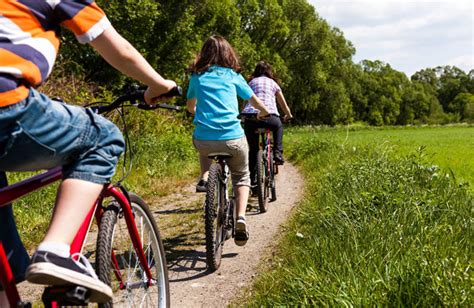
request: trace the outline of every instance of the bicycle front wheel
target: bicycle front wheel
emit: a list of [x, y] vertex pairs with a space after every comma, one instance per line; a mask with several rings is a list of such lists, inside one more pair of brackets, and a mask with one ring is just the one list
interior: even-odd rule
[[227, 236], [225, 221], [225, 211], [224, 206], [225, 200], [225, 188], [220, 181], [219, 176], [222, 172], [222, 168], [219, 164], [213, 163], [210, 168], [209, 173], [205, 205], [205, 226], [206, 248], [206, 260], [209, 271], [216, 271], [220, 266], [224, 242]]
[[99, 307], [110, 307], [114, 305], [118, 307], [169, 307], [169, 287], [167, 267], [164, 251], [159, 232], [153, 216], [146, 203], [136, 195], [130, 194], [131, 206], [135, 222], [144, 252], [153, 277], [153, 281], [150, 286], [145, 272], [133, 247], [127, 225], [119, 206], [116, 202], [112, 202], [105, 210], [101, 219], [97, 243], [97, 257], [96, 271], [100, 279], [111, 287], [114, 293], [113, 300]]

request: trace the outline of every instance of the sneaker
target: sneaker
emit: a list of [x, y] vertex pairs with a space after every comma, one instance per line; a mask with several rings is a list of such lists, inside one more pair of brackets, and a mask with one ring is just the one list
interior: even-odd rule
[[[32, 257], [31, 262], [26, 272], [26, 279], [31, 283], [55, 286], [66, 285], [77, 285], [85, 287], [91, 291], [90, 302], [104, 303], [112, 299], [113, 292], [110, 287], [99, 280], [92, 267], [86, 258], [79, 254], [75, 254], [67, 259], [50, 252], [42, 251], [36, 251]], [[79, 256], [77, 261], [72, 258]]]
[[207, 181], [206, 181], [202, 179], [201, 179], [196, 186], [196, 192], [207, 192]]
[[236, 223], [234, 240], [236, 245], [239, 246], [243, 246], [246, 244], [249, 237], [249, 233], [246, 224], [245, 218], [241, 216], [239, 216]]
[[275, 164], [278, 165], [282, 165], [284, 164], [284, 160], [282, 156], [280, 155], [275, 154], [274, 159]]

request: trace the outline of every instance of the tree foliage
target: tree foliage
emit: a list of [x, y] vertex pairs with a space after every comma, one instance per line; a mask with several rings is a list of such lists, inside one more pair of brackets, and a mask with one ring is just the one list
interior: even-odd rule
[[[148, 0], [97, 0], [119, 32], [134, 45], [161, 74], [185, 86], [189, 78], [186, 69], [205, 40], [212, 34], [220, 34], [227, 38], [241, 57], [245, 77], [249, 75], [258, 61], [265, 60], [271, 63], [279, 79], [286, 98], [298, 122], [332, 125], [357, 121], [363, 121], [373, 125], [397, 124], [401, 125], [422, 122], [444, 122], [454, 119], [469, 120], [472, 116], [472, 96], [474, 92], [474, 70], [467, 73], [454, 66], [427, 68], [415, 73], [410, 79], [403, 73], [395, 70], [387, 62], [365, 60], [355, 64], [352, 59], [356, 49], [340, 30], [327, 23], [306, 0], [170, 0], [166, 1]], [[78, 46], [71, 34], [63, 32], [64, 43], [60, 56], [61, 64], [69, 71], [83, 73], [91, 81], [105, 85], [112, 90], [121, 88], [127, 79], [108, 65], [88, 46]]]

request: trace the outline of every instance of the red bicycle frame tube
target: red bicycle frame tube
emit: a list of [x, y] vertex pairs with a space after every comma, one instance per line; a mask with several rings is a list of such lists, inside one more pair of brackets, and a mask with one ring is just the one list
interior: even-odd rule
[[9, 303], [11, 307], [16, 307], [20, 301], [20, 297], [18, 292], [12, 271], [2, 243], [0, 241], [0, 268], [2, 269], [0, 272], [0, 281], [6, 293]]
[[62, 175], [62, 167], [50, 169], [46, 172], [32, 177], [25, 180], [0, 189], [0, 207], [8, 204], [14, 201], [19, 198], [61, 179]]
[[267, 149], [267, 153], [265, 153], [267, 162], [267, 171], [269, 175], [271, 172], [270, 167], [271, 169], [271, 162], [270, 164], [271, 154], [271, 150], [272, 152], [271, 145], [271, 130], [267, 128], [265, 130], [266, 140], [266, 144], [264, 145], [264, 149]]
[[71, 256], [75, 253], [80, 253], [82, 250], [87, 235], [89, 230], [92, 223], [92, 217], [96, 212], [96, 218], [98, 226], [100, 221], [100, 217], [99, 211], [96, 211], [98, 202], [97, 204], [97, 201], [96, 203], [90, 210], [77, 233], [72, 243], [71, 242], [70, 250]]

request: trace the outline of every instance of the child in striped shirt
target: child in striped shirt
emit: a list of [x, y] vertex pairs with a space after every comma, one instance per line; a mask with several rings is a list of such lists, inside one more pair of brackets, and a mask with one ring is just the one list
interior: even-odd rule
[[[0, 4], [0, 185], [6, 186], [5, 172], [16, 171], [30, 171], [63, 166], [63, 179], [59, 187], [52, 220], [46, 235], [28, 265], [29, 259], [18, 235], [13, 218], [11, 206], [0, 207], [0, 239], [9, 256], [17, 284], [24, 279], [26, 265], [26, 279], [34, 283], [53, 285], [74, 284], [83, 286], [91, 290], [91, 301], [104, 302], [111, 298], [112, 290], [98, 279], [87, 260], [76, 261], [69, 256], [70, 245], [82, 222], [104, 187], [114, 173], [118, 159], [124, 148], [124, 142], [121, 133], [114, 124], [89, 110], [55, 101], [35, 90], [51, 73], [58, 52], [60, 41], [58, 36], [60, 27], [64, 27], [73, 32], [80, 43], [88, 43], [109, 63], [123, 73], [149, 86], [144, 96], [148, 103], [153, 103], [154, 99], [175, 87], [175, 82], [163, 79], [138, 52], [133, 46], [115, 31], [104, 13], [94, 1], [76, 0], [42, 0], [28, 1], [2, 0]], [[4, 293], [0, 291], [0, 307], [8, 306]]]

